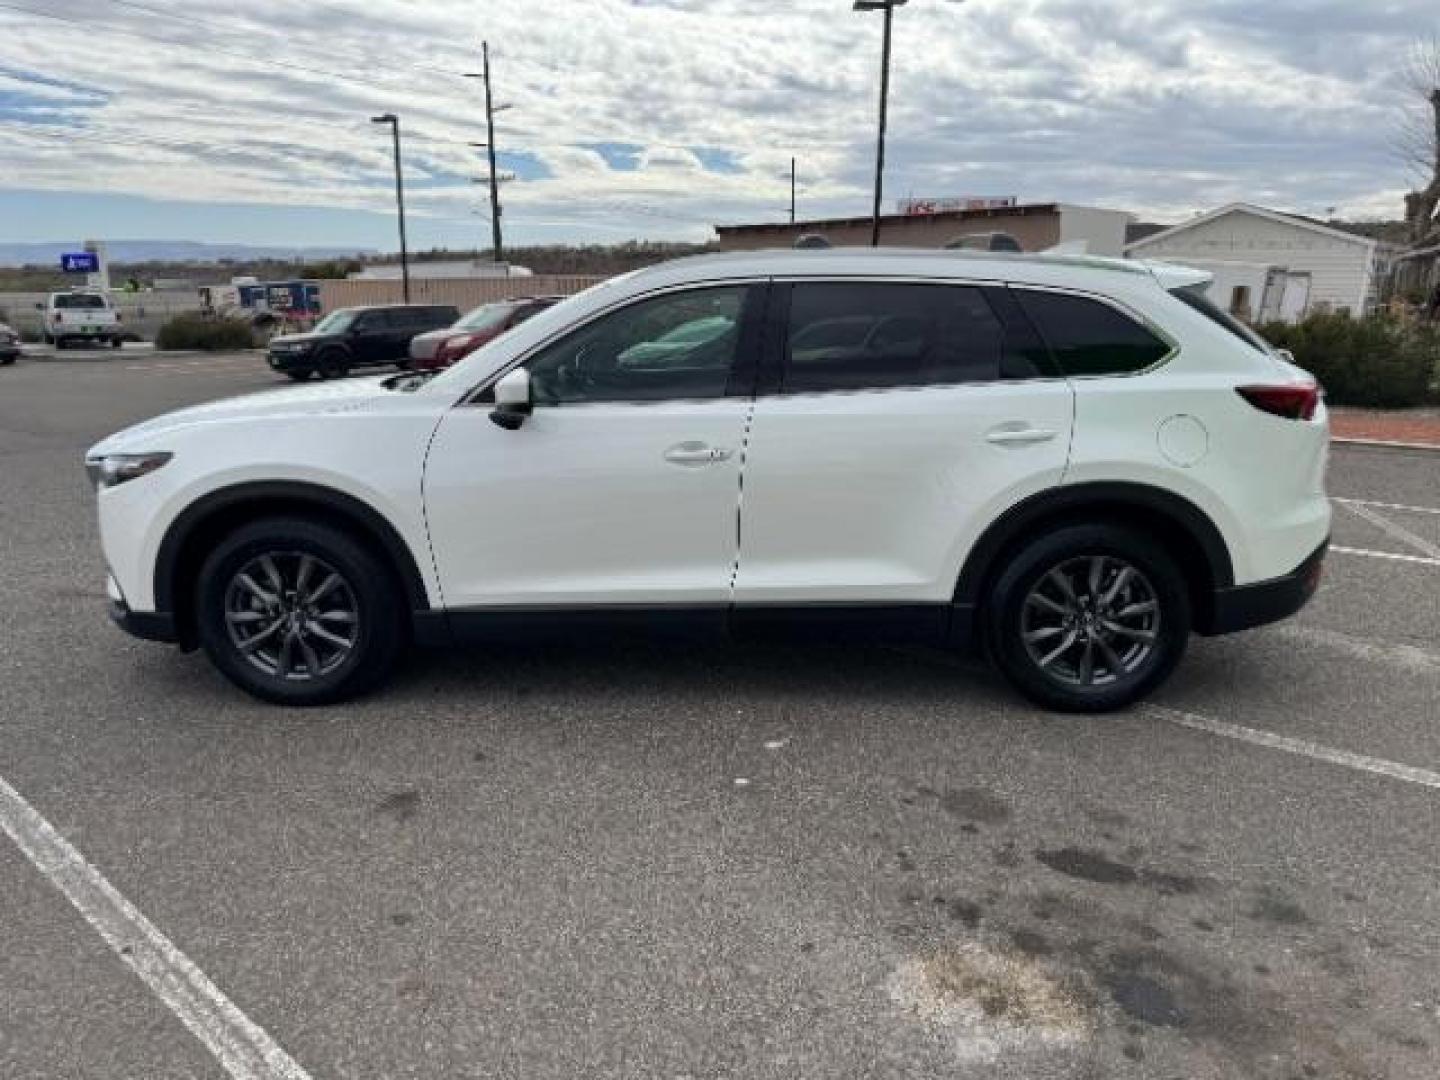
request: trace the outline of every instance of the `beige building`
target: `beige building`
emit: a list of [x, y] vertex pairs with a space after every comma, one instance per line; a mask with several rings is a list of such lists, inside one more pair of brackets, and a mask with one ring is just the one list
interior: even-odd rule
[[[964, 235], [999, 232], [1012, 236], [1024, 251], [1039, 251], [1068, 244], [1089, 254], [1117, 257], [1123, 253], [1127, 226], [1134, 218], [1127, 212], [1057, 203], [1050, 203], [908, 215], [881, 215], [880, 243], [885, 246], [938, 249]], [[792, 246], [802, 235], [819, 234], [836, 247], [870, 245], [872, 218], [860, 217], [716, 227], [722, 250], [749, 250]]]

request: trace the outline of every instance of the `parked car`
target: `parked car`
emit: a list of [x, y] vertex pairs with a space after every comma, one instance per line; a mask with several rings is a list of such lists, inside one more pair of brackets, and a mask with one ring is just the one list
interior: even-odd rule
[[35, 305], [42, 313], [42, 331], [44, 340], [61, 350], [73, 341], [106, 343], [117, 349], [123, 344], [122, 319], [104, 293], [77, 290], [51, 293], [46, 301]]
[[271, 368], [301, 382], [317, 374], [323, 379], [342, 377], [353, 368], [383, 365], [409, 366], [409, 346], [415, 336], [453, 323], [458, 317], [458, 308], [446, 305], [400, 305], [336, 309], [308, 332], [275, 336], [268, 344], [268, 360]]
[[[114, 618], [135, 635], [204, 649], [223, 674], [255, 696], [288, 704], [332, 703], [378, 684], [406, 643], [509, 638], [568, 627], [596, 636], [615, 626], [691, 627], [731, 635], [782, 630], [981, 649], [1022, 693], [1051, 709], [1112, 710], [1146, 696], [1176, 668], [1190, 635], [1239, 631], [1295, 613], [1317, 589], [1332, 515], [1323, 487], [1329, 420], [1316, 382], [1204, 298], [1209, 274], [1162, 265], [1058, 256], [841, 249], [758, 252], [675, 261], [611, 281], [555, 306], [447, 370], [295, 389], [192, 407], [110, 437], [90, 450]], [[735, 330], [629, 364], [621, 358], [707, 316], [731, 321]], [[859, 319], [826, 349], [824, 325]]]
[[20, 336], [14, 329], [4, 322], [0, 322], [0, 365], [12, 365], [18, 358], [21, 351]]
[[412, 366], [418, 370], [442, 369], [449, 366], [484, 344], [564, 299], [558, 295], [509, 299], [484, 305], [469, 312], [450, 327], [426, 333], [413, 338], [409, 349]]

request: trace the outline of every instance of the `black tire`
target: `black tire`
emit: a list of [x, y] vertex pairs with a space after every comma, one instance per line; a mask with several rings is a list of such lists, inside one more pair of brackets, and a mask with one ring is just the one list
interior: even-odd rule
[[341, 349], [331, 348], [323, 351], [317, 359], [316, 370], [320, 378], [324, 380], [347, 377], [350, 367], [348, 355]]
[[[1191, 608], [1186, 580], [1172, 559], [1151, 536], [1115, 523], [1067, 525], [1021, 549], [1001, 570], [987, 597], [984, 628], [987, 651], [1000, 671], [1022, 694], [1044, 707], [1062, 712], [1095, 713], [1121, 709], [1148, 695], [1168, 678], [1184, 653], [1191, 627]], [[1091, 588], [1098, 559], [1100, 588]], [[1073, 644], [1055, 657], [1054, 653], [1068, 641]], [[1071, 585], [1068, 599], [1063, 584]]]
[[[292, 706], [325, 705], [353, 698], [378, 685], [391, 671], [405, 642], [404, 594], [387, 565], [364, 543], [338, 528], [305, 518], [266, 518], [242, 527], [221, 541], [201, 567], [196, 590], [196, 620], [201, 644], [216, 667], [234, 684], [261, 700]], [[272, 605], [242, 580], [246, 576], [277, 602]], [[347, 638], [349, 647], [343, 650], [327, 642]], [[320, 637], [316, 624], [332, 638]], [[301, 564], [310, 559], [308, 576]]]
[[304, 382], [309, 381], [313, 373], [311, 370], [306, 369], [304, 370], [291, 370], [284, 373], [295, 382]]
[[123, 339], [119, 337], [115, 337], [110, 340], [111, 347], [114, 349], [120, 349], [123, 345]]
[[69, 343], [69, 339], [67, 338], [56, 336], [53, 340], [54, 347], [57, 352], [66, 349]]
[[7, 354], [2, 358], [0, 358], [0, 365], [7, 366], [13, 365], [16, 360], [16, 356]]

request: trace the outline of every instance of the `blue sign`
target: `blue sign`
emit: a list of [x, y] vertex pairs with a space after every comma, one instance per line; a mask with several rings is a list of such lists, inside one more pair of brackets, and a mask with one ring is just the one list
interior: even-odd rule
[[98, 273], [100, 269], [98, 254], [91, 252], [80, 252], [76, 253], [63, 253], [60, 258], [62, 271], [69, 273]]

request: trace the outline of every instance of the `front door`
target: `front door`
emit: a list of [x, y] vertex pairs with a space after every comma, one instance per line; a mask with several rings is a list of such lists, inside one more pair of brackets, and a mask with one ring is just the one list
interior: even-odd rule
[[486, 402], [457, 405], [440, 424], [427, 458], [424, 488], [432, 546], [447, 608], [452, 611], [471, 609], [677, 605], [723, 606], [729, 599], [737, 552], [742, 440], [753, 399], [744, 371], [752, 370], [765, 287], [742, 284], [668, 292], [611, 310], [526, 358], [535, 410], [520, 428], [510, 432], [492, 423]]
[[736, 605], [941, 605], [950, 602], [964, 555], [987, 523], [1011, 503], [1059, 482], [1066, 466], [1073, 411], [1073, 392], [1064, 378], [1047, 378], [1048, 354], [1006, 290], [955, 284], [817, 281], [775, 286], [779, 305], [790, 290], [781, 380], [758, 397], [748, 447], [742, 514], [742, 541], [735, 595]]

